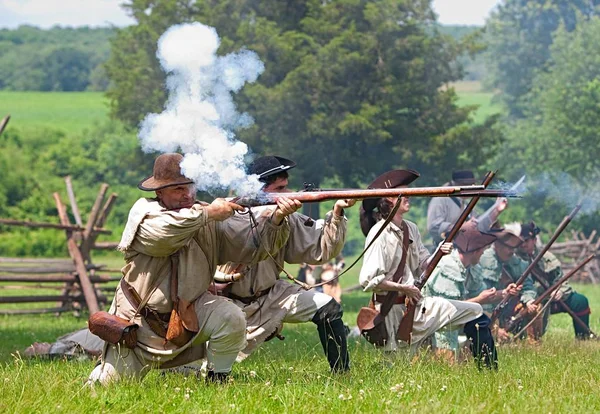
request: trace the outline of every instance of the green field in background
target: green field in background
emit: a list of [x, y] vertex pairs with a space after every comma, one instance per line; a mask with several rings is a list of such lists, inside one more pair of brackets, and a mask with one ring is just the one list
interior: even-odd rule
[[17, 128], [24, 131], [30, 128], [44, 127], [60, 129], [66, 132], [78, 132], [106, 119], [108, 112], [108, 102], [102, 92], [24, 92], [0, 91], [0, 119], [10, 113], [11, 118], [8, 128]]
[[[9, 113], [12, 117], [8, 127], [23, 130], [30, 128], [45, 127], [61, 129], [68, 133], [73, 132], [79, 132], [86, 128], [91, 127], [96, 123], [106, 120], [109, 110], [108, 101], [102, 92], [24, 92], [0, 91], [0, 119]], [[475, 122], [482, 122], [487, 116], [500, 112], [500, 106], [491, 102], [493, 94], [489, 92], [481, 92], [478, 83], [460, 82], [452, 85], [459, 94], [459, 105], [479, 105], [478, 109], [474, 116]]]

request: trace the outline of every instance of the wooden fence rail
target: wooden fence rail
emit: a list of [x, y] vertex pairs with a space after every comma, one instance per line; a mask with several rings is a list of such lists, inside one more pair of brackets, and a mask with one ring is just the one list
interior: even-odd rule
[[[59, 223], [46, 223], [0, 218], [0, 225], [33, 228], [50, 228], [64, 231], [70, 259], [24, 258], [14, 258], [0, 257], [0, 292], [14, 292], [20, 289], [60, 290], [61, 294], [55, 295], [44, 293], [17, 296], [13, 295], [0, 295], [0, 304], [15, 304], [56, 302], [58, 306], [41, 308], [34, 307], [29, 309], [0, 308], [0, 314], [56, 313], [87, 308], [91, 314], [96, 312], [106, 305], [109, 298], [105, 294], [115, 289], [101, 286], [120, 280], [120, 269], [108, 269], [103, 265], [97, 265], [92, 262], [92, 251], [116, 248], [116, 242], [96, 242], [97, 237], [102, 234], [111, 234], [110, 230], [103, 228], [117, 197], [114, 193], [106, 197], [109, 185], [102, 184], [85, 224], [78, 208], [70, 177], [64, 177], [72, 215], [76, 224], [71, 224], [67, 211], [67, 207], [62, 201], [58, 193], [53, 194], [58, 214]], [[99, 275], [96, 271], [101, 271], [110, 275]]]

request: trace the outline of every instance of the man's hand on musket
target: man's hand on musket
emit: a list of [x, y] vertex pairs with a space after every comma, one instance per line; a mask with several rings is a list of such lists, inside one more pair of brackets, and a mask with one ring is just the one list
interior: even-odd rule
[[506, 330], [502, 328], [498, 328], [496, 332], [496, 338], [497, 342], [502, 343], [509, 342], [511, 338], [511, 336]]
[[509, 296], [515, 296], [519, 295], [522, 288], [522, 285], [517, 285], [514, 283], [510, 283], [506, 288], [502, 290], [502, 295], [503, 299], [508, 297]]
[[227, 201], [222, 198], [218, 198], [205, 208], [209, 218], [218, 221], [222, 221], [233, 216], [235, 213], [235, 211], [240, 211], [244, 210], [244, 207], [234, 203]]
[[559, 288], [552, 293], [551, 297], [553, 301], [559, 301], [561, 300], [563, 296], [563, 293]]
[[279, 197], [277, 200], [277, 208], [273, 214], [272, 219], [273, 224], [278, 225], [282, 223], [285, 218], [289, 215], [294, 213], [302, 207], [302, 203], [300, 201], [283, 197]]
[[339, 216], [343, 216], [344, 214], [343, 210], [346, 208], [349, 208], [355, 205], [358, 200], [356, 199], [341, 199], [336, 201], [333, 211], [335, 215]]
[[440, 249], [444, 256], [445, 255], [450, 254], [453, 250], [453, 243], [449, 242], [444, 242], [446, 243], [440, 243], [439, 249]]
[[417, 303], [422, 298], [422, 294], [420, 290], [415, 286], [413, 285], [400, 285], [399, 290], [399, 292], [405, 295], [406, 297], [413, 305]]
[[538, 305], [534, 304], [534, 301], [532, 300], [525, 305], [526, 310], [528, 314], [535, 314], [538, 310]]

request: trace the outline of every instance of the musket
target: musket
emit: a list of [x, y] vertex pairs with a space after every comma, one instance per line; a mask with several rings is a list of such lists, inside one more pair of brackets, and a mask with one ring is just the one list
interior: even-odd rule
[[483, 185], [474, 185], [472, 186], [418, 187], [408, 188], [370, 189], [347, 189], [323, 191], [310, 191], [279, 193], [267, 193], [263, 192], [255, 196], [243, 196], [228, 198], [226, 200], [245, 207], [252, 207], [264, 205], [275, 204], [280, 197], [284, 197], [298, 200], [302, 202], [319, 202], [342, 199], [358, 199], [392, 197], [404, 196], [407, 197], [442, 197], [446, 196], [457, 197], [519, 197], [519, 194], [513, 191], [503, 190], [486, 190]]
[[[549, 241], [532, 261], [520, 277], [515, 283], [518, 286], [522, 285], [531, 272], [556, 240], [564, 230], [581, 208], [583, 204], [579, 203], [571, 212], [568, 216], [566, 216], [559, 225]], [[492, 323], [496, 321], [498, 317], [510, 300], [510, 295], [501, 301], [494, 309], [491, 316]]]
[[[562, 298], [557, 300], [556, 300], [578, 325], [583, 329], [587, 331], [588, 335], [593, 337], [598, 338], [598, 337], [568, 305]], [[542, 272], [539, 268], [533, 269], [531, 274], [536, 281], [545, 289], [547, 289], [550, 287], [549, 282], [545, 279], [544, 275], [539, 274], [538, 272]]]
[[[592, 254], [579, 264], [573, 269], [561, 278], [550, 287], [544, 291], [544, 293], [537, 298], [533, 303], [534, 305], [538, 305], [542, 302], [556, 290], [566, 281], [573, 276], [590, 261], [595, 258], [595, 254]], [[508, 331], [512, 330], [513, 327], [527, 315], [527, 310], [523, 307], [518, 313], [510, 318], [507, 324], [506, 329]]]
[[[397, 334], [397, 338], [410, 344], [412, 339], [412, 333], [414, 322], [414, 315], [416, 310], [416, 306], [409, 302], [407, 305], [406, 311], [400, 323]], [[470, 200], [470, 201], [461, 214], [444, 240], [444, 243], [452, 241], [464, 223], [468, 218], [481, 196], [477, 195]], [[425, 285], [441, 259], [444, 255], [440, 248], [439, 244], [426, 268], [415, 282], [414, 285], [421, 290]], [[490, 184], [496, 173], [495, 171], [489, 171], [481, 185], [485, 188]]]
[[1, 135], [5, 128], [7, 126], [10, 119], [10, 115], [6, 115], [0, 122], [0, 135]]

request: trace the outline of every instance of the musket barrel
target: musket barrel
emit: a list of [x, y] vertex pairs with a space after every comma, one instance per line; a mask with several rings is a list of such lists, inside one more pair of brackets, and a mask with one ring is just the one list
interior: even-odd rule
[[470, 186], [453, 186], [431, 187], [398, 188], [382, 189], [347, 189], [323, 191], [312, 191], [277, 193], [262, 193], [256, 196], [250, 197], [243, 196], [226, 199], [245, 207], [252, 207], [262, 205], [275, 204], [278, 198], [283, 197], [294, 199], [304, 202], [321, 202], [330, 200], [347, 199], [360, 199], [403, 196], [410, 197], [441, 197], [445, 196], [460, 197], [495, 197], [502, 196], [515, 197], [515, 193], [498, 190], [486, 190], [484, 185], [474, 185]]

